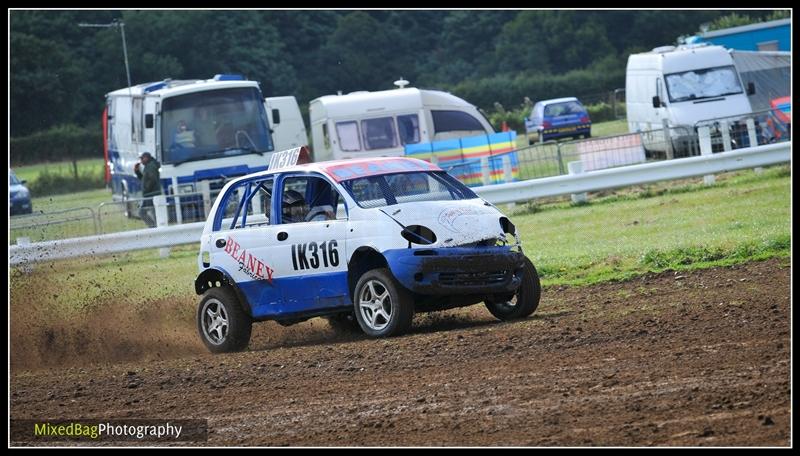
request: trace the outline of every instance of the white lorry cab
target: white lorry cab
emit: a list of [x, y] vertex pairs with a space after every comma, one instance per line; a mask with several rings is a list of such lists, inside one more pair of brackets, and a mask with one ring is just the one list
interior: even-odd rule
[[395, 81], [396, 89], [372, 92], [364, 91], [350, 93], [346, 95], [329, 95], [311, 100], [309, 107], [312, 141], [315, 161], [386, 156], [402, 156], [406, 145], [494, 133], [490, 124], [474, 105], [447, 92], [406, 87], [407, 81]]
[[627, 63], [626, 78], [626, 106], [629, 131], [634, 132], [662, 129], [665, 123], [671, 127], [685, 126], [691, 128], [699, 121], [724, 117], [743, 116], [753, 112], [747, 95], [755, 90], [752, 84], [745, 88], [730, 52], [721, 46], [705, 45], [689, 45], [680, 47], [668, 46], [656, 48], [649, 52], [630, 55]]
[[[360, 329], [374, 338], [401, 334], [410, 327], [414, 313], [452, 308], [484, 302], [491, 313], [501, 320], [523, 318], [536, 311], [541, 293], [537, 270], [524, 254], [516, 228], [498, 209], [435, 165], [425, 161], [403, 157], [342, 160], [295, 165], [298, 150], [275, 154], [269, 170], [242, 177], [227, 183], [214, 204], [201, 236], [195, 292], [201, 297], [197, 310], [198, 333], [211, 352], [239, 351], [247, 346], [253, 321], [273, 320], [285, 326], [324, 315], [336, 329]], [[291, 159], [275, 158], [287, 153]]]
[[[141, 84], [107, 93], [104, 115], [104, 149], [113, 197], [117, 201], [141, 197], [141, 185], [134, 172], [134, 166], [143, 152], [149, 152], [160, 164], [160, 176], [163, 194], [170, 195], [199, 192], [198, 183], [208, 181], [213, 196], [231, 178], [266, 169], [273, 151], [299, 146], [308, 142], [297, 102], [291, 97], [264, 98], [258, 83], [237, 75], [217, 75], [209, 80], [168, 80]], [[134, 215], [133, 204], [128, 203], [125, 211]], [[182, 206], [188, 205], [191, 198], [181, 198]]]

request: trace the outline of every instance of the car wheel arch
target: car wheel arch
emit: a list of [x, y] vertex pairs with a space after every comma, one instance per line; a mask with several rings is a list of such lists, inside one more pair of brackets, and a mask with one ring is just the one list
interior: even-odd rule
[[199, 274], [195, 281], [195, 292], [199, 295], [203, 295], [208, 290], [215, 287], [228, 287], [232, 289], [236, 295], [244, 310], [248, 315], [252, 317], [252, 313], [250, 304], [246, 297], [241, 291], [236, 283], [226, 271], [216, 268], [209, 268]]
[[355, 288], [360, 277], [366, 272], [373, 269], [382, 268], [390, 269], [387, 261], [385, 257], [373, 247], [361, 246], [353, 253], [348, 262], [348, 289], [351, 299], [354, 299]]

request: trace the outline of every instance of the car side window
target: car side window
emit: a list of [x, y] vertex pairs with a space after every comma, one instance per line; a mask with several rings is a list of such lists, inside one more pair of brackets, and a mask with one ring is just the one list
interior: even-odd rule
[[343, 199], [339, 193], [329, 181], [319, 176], [291, 176], [284, 179], [282, 187], [280, 207], [281, 213], [281, 224], [286, 224], [325, 221], [347, 218], [347, 209]]
[[240, 183], [229, 189], [222, 207], [220, 207], [221, 215], [221, 228], [234, 230], [270, 224], [271, 197], [273, 189], [274, 176], [268, 176], [262, 179], [248, 181]]

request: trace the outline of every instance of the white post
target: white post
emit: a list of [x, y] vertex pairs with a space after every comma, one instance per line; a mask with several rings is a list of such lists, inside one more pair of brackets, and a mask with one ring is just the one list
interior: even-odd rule
[[431, 164], [438, 165], [438, 157], [433, 153], [431, 153], [430, 162]]
[[[701, 156], [708, 156], [712, 155], [712, 148], [710, 134], [710, 130], [708, 126], [703, 126], [698, 128], [698, 137], [699, 139]], [[712, 173], [712, 175], [704, 175], [704, 181], [705, 185], [711, 185], [715, 183], [715, 177]]]
[[[583, 163], [580, 161], [573, 161], [568, 163], [568, 174], [572, 175], [583, 174]], [[587, 194], [585, 192], [581, 192], [583, 193], [571, 194], [571, 199], [573, 203], [581, 203], [586, 202], [587, 198]]]
[[508, 155], [504, 155], [502, 158], [503, 174], [505, 183], [513, 182], [513, 169], [511, 161], [511, 157]]
[[[757, 133], [756, 130], [754, 120], [753, 118], [748, 118], [746, 121], [747, 128], [749, 140], [749, 146], [754, 147], [758, 145]], [[763, 167], [755, 167], [754, 170], [756, 174], [763, 174]]]
[[178, 184], [177, 180], [177, 176], [172, 176], [172, 188], [173, 198], [175, 206], [176, 218], [176, 224], [182, 224], [182, 216], [181, 205], [180, 201]]
[[663, 136], [665, 143], [666, 159], [670, 160], [674, 158], [674, 151], [672, 146], [671, 137], [671, 133], [668, 119], [664, 118], [662, 121], [662, 126]]
[[[200, 186], [200, 191], [203, 195], [203, 218], [208, 218], [208, 213], [211, 209], [211, 183], [208, 181], [201, 181], [197, 184], [199, 188]], [[261, 200], [258, 200], [258, 204], [261, 205]]]
[[[31, 262], [25, 262], [27, 263], [22, 263], [18, 266], [18, 270], [24, 273], [28, 273], [32, 272], [34, 268], [34, 264]], [[18, 237], [16, 240], [17, 245], [24, 246], [30, 245], [30, 237]]]
[[[511, 157], [507, 154], [502, 157], [504, 181], [506, 183], [513, 182], [513, 169], [511, 161]], [[508, 203], [508, 209], [512, 211], [515, 206], [515, 202]]]
[[[169, 218], [167, 204], [167, 197], [164, 195], [158, 195], [153, 198], [153, 204], [155, 209], [156, 223], [157, 228], [162, 228], [168, 226], [168, 222]], [[169, 256], [170, 252], [170, 247], [164, 247], [159, 249], [159, 254], [161, 258], [165, 258]]]
[[729, 126], [728, 122], [723, 120], [719, 122], [722, 137], [723, 145], [723, 151], [731, 151], [731, 140]]
[[480, 164], [481, 162], [482, 177], [483, 185], [487, 185], [491, 184], [490, 170], [489, 163], [489, 158], [485, 156], [481, 158]]

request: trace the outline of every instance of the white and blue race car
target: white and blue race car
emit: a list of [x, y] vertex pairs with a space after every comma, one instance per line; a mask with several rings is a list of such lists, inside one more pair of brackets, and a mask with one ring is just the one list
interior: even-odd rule
[[274, 320], [286, 326], [320, 316], [327, 317], [334, 327], [358, 327], [372, 337], [400, 335], [409, 329], [414, 313], [466, 306], [484, 302], [491, 313], [501, 320], [522, 318], [534, 313], [540, 301], [540, 282], [534, 265], [524, 255], [514, 224], [497, 209], [437, 166], [421, 160], [398, 157], [324, 162], [296, 165], [297, 149], [274, 154], [269, 170], [244, 176], [227, 183], [214, 203], [202, 234], [195, 290], [201, 297], [197, 313], [198, 332], [209, 350], [216, 353], [242, 350], [248, 346], [253, 321]]

